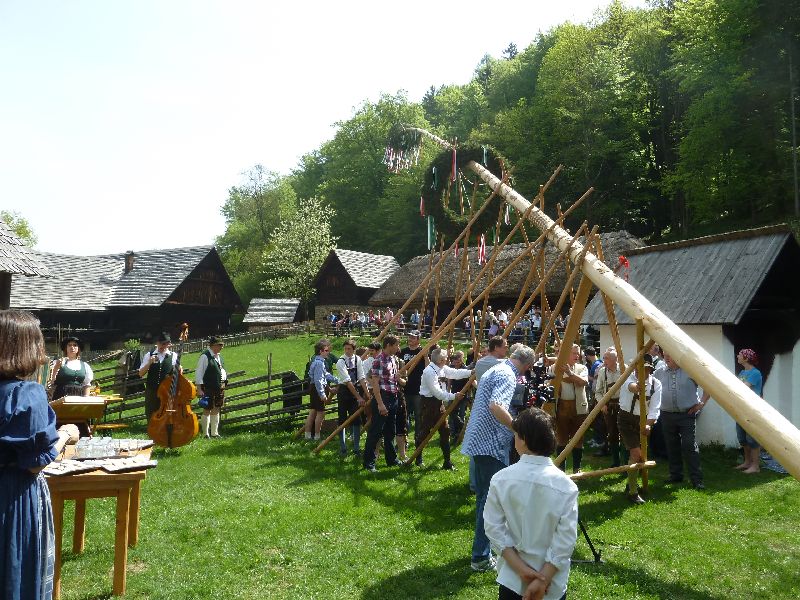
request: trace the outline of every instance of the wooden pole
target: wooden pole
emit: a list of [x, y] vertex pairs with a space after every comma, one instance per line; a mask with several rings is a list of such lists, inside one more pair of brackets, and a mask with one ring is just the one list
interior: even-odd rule
[[[589, 251], [581, 265], [583, 273], [589, 278], [632, 318], [642, 320], [645, 330], [664, 350], [750, 434], [761, 441], [765, 448], [796, 478], [800, 478], [800, 431], [787, 419], [738, 379], [734, 373], [719, 362], [632, 286], [621, 278]], [[513, 206], [519, 210], [525, 210], [531, 205], [527, 200], [476, 162], [471, 161], [468, 166]], [[541, 230], [547, 230], [553, 221], [545, 214], [534, 209], [528, 218]], [[568, 233], [557, 226], [548, 237], [560, 249], [566, 248], [569, 240]], [[571, 258], [580, 255], [582, 244], [576, 244], [569, 251]]]
[[[461, 399], [451, 401], [434, 426], [428, 433], [424, 439], [417, 445], [413, 454], [408, 458], [404, 464], [406, 466], [412, 466], [414, 462], [421, 454], [425, 447], [446, 421], [449, 416], [466, 397], [466, 393]], [[475, 378], [474, 372], [468, 379], [463, 389], [468, 390]]]
[[365, 410], [367, 405], [365, 401], [365, 404], [357, 409], [357, 410], [340, 425], [324, 440], [316, 447], [312, 450], [316, 455], [343, 430], [359, 417]]
[[[460, 298], [463, 284], [465, 271], [468, 263], [468, 253], [469, 231], [465, 237], [464, 249], [462, 254], [458, 277], [457, 276], [456, 292], [454, 298]], [[453, 345], [453, 340], [455, 328], [453, 328], [450, 333], [447, 346], [448, 352]]]
[[[431, 278], [440, 269], [444, 266], [440, 261], [427, 275], [420, 283], [404, 304], [397, 312], [402, 313], [411, 305], [421, 290], [427, 286]], [[475, 223], [482, 213], [489, 205], [496, 194], [493, 190], [486, 201], [481, 205], [467, 224], [464, 231], [454, 241], [446, 252], [451, 252], [464, 236], [466, 231]], [[385, 336], [389, 329], [389, 323], [379, 333], [376, 339], [378, 342]]]
[[[422, 329], [424, 329], [424, 318], [427, 313], [427, 302], [429, 290], [429, 285], [426, 285], [423, 297], [420, 311], [421, 323], [423, 325]], [[435, 251], [435, 242], [431, 247], [429, 256], [428, 279], [433, 272], [433, 258]], [[384, 331], [387, 331], [389, 324], [387, 324], [377, 338], [378, 342], [382, 339]], [[436, 270], [437, 274], [441, 271], [440, 270]], [[402, 314], [402, 310], [397, 311]]]
[[[646, 385], [647, 377], [643, 359], [637, 361], [638, 396], [638, 400], [640, 412], [640, 444], [643, 461], [647, 461], [648, 440], [648, 436], [644, 433], [647, 420], [647, 389]], [[641, 351], [644, 347], [644, 326], [642, 320], [636, 319], [636, 328], [637, 350]], [[648, 488], [647, 471], [642, 471], [642, 487], [646, 492]]]
[[[439, 299], [440, 298], [441, 278], [441, 269], [439, 269], [436, 278], [436, 286], [431, 328], [431, 333], [435, 332], [437, 320]], [[443, 251], [444, 237], [442, 234], [440, 242], [439, 263], [443, 262], [444, 256]]]
[[[406, 370], [412, 370], [416, 363], [426, 355], [430, 349], [446, 332], [451, 327], [470, 310], [476, 304], [491, 292], [492, 287], [500, 281], [515, 268], [518, 263], [525, 259], [527, 254], [531, 251], [531, 247], [542, 240], [538, 240], [534, 244], [516, 258], [492, 281], [487, 286], [478, 296], [471, 301], [469, 305], [465, 308], [456, 316], [452, 318], [448, 317], [443, 326], [434, 336], [432, 336], [422, 351], [412, 358], [406, 366]], [[539, 286], [545, 285], [546, 281], [555, 269], [557, 261], [550, 268], [546, 276], [539, 284]], [[534, 294], [538, 294], [538, 287]]]
[[638, 363], [652, 346], [654, 342], [650, 340], [639, 353], [631, 364], [623, 370], [619, 378], [607, 391], [590, 412], [575, 434], [565, 448], [553, 462], [557, 466], [561, 464], [573, 449], [578, 439], [584, 435], [602, 409], [618, 391], [633, 371]]
[[[613, 303], [611, 299], [601, 290], [601, 295], [605, 308], [609, 324], [609, 327], [616, 351], [619, 364], [623, 369], [625, 365], [622, 346], [619, 334], [619, 330]], [[599, 260], [604, 261], [602, 246], [599, 236], [596, 237], [594, 246], [596, 250]]]
[[578, 481], [593, 478], [600, 477], [611, 474], [625, 473], [630, 471], [641, 470], [643, 478], [647, 470], [656, 466], [656, 461], [646, 461], [643, 462], [591, 471], [582, 471], [567, 476], [574, 481]]

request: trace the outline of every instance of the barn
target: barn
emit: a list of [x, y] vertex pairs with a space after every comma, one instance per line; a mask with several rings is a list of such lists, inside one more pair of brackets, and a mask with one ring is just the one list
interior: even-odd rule
[[27, 247], [2, 219], [0, 219], [0, 309], [8, 309], [10, 304], [13, 275], [24, 278], [33, 277], [50, 277], [49, 270], [39, 256]]

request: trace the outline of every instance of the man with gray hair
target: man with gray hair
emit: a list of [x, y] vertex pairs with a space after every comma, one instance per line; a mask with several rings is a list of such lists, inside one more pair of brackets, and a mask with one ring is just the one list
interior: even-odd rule
[[471, 568], [476, 571], [492, 570], [495, 566], [495, 559], [491, 556], [490, 543], [485, 533], [483, 519], [483, 511], [492, 476], [509, 464], [509, 450], [514, 437], [511, 427], [512, 419], [509, 409], [517, 383], [517, 377], [536, 362], [535, 350], [520, 344], [508, 359], [490, 368], [479, 381], [471, 415], [468, 422], [461, 452], [473, 458], [475, 470], [476, 518], [471, 560]]
[[[473, 372], [469, 369], [457, 369], [447, 366], [448, 356], [448, 351], [437, 347], [431, 353], [431, 362], [423, 371], [420, 388], [421, 402], [421, 427], [419, 433], [419, 442], [423, 441], [435, 425], [445, 410], [445, 405], [455, 400], [460, 402], [466, 393], [465, 389], [456, 393], [448, 392], [444, 386], [447, 379], [467, 379]], [[451, 460], [450, 447], [450, 430], [446, 419], [438, 430], [440, 438], [439, 440], [444, 459], [443, 470], [454, 470]], [[423, 465], [422, 452], [420, 452], [416, 460], [417, 465]]]

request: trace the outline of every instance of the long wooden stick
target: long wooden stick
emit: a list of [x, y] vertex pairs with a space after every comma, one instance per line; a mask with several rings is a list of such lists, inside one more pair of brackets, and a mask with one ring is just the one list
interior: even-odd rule
[[340, 425], [324, 440], [316, 447], [312, 450], [316, 455], [343, 430], [358, 418], [359, 418], [366, 408], [367, 404], [365, 401], [365, 405], [361, 406], [349, 417]]
[[[433, 315], [432, 316], [431, 333], [435, 332], [436, 328], [441, 285], [441, 269], [437, 272], [434, 303]], [[444, 237], [442, 234], [440, 242], [439, 261], [441, 263], [444, 259], [443, 249]]]
[[646, 461], [642, 462], [590, 471], [582, 471], [567, 476], [574, 481], [577, 481], [605, 476], [605, 475], [623, 473], [631, 471], [641, 470], [643, 477], [647, 470], [656, 466], [656, 461]]
[[[611, 335], [617, 354], [618, 361], [621, 368], [625, 367], [623, 352], [614, 306], [612, 300], [601, 290], [600, 292], [605, 308], [609, 324]], [[604, 261], [601, 239], [596, 236], [594, 246], [599, 260]]]
[[[647, 420], [647, 388], [646, 384], [647, 376], [643, 360], [637, 361], [638, 397], [638, 401], [640, 412], [640, 444], [643, 461], [647, 461], [648, 437], [645, 433], [645, 427]], [[636, 325], [636, 331], [637, 349], [641, 350], [644, 346], [645, 331], [644, 326], [641, 320], [637, 318]], [[642, 472], [642, 487], [646, 492], [648, 488], [647, 471]]]
[[[428, 433], [424, 439], [418, 444], [413, 453], [404, 464], [406, 466], [412, 466], [414, 462], [421, 454], [425, 447], [446, 421], [449, 416], [466, 397], [466, 393], [461, 399], [451, 401], [434, 426]], [[475, 378], [474, 372], [468, 379], [463, 389], [468, 390]]]
[[646, 352], [651, 348], [654, 342], [651, 339], [641, 350], [636, 357], [621, 374], [617, 381], [608, 389], [604, 395], [586, 417], [576, 433], [572, 438], [565, 448], [553, 462], [558, 466], [563, 462], [572, 450], [579, 439], [584, 435], [601, 411], [602, 407], [606, 405], [622, 386], [641, 360]]
[[[425, 288], [422, 301], [420, 312], [422, 319], [423, 330], [424, 328], [424, 318], [427, 314], [427, 302], [429, 291], [429, 283]], [[429, 257], [428, 272], [429, 276], [433, 271], [433, 259], [435, 251], [435, 243], [431, 245]], [[377, 339], [380, 340], [382, 339], [382, 335], [379, 334]], [[402, 310], [399, 310], [398, 313], [402, 314]]]

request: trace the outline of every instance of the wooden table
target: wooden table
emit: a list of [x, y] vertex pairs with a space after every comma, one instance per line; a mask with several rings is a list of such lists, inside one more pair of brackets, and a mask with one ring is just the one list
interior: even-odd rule
[[[98, 471], [83, 474], [52, 476], [46, 478], [50, 490], [53, 509], [55, 532], [55, 548], [54, 599], [60, 598], [61, 568], [64, 505], [66, 500], [75, 500], [75, 512], [73, 542], [73, 552], [80, 553], [85, 549], [85, 530], [86, 500], [91, 498], [116, 497], [116, 522], [113, 578], [113, 595], [124, 595], [126, 588], [126, 576], [127, 548], [137, 545], [138, 537], [141, 485], [146, 476], [146, 470], [114, 474]], [[149, 458], [150, 448], [139, 452]]]

